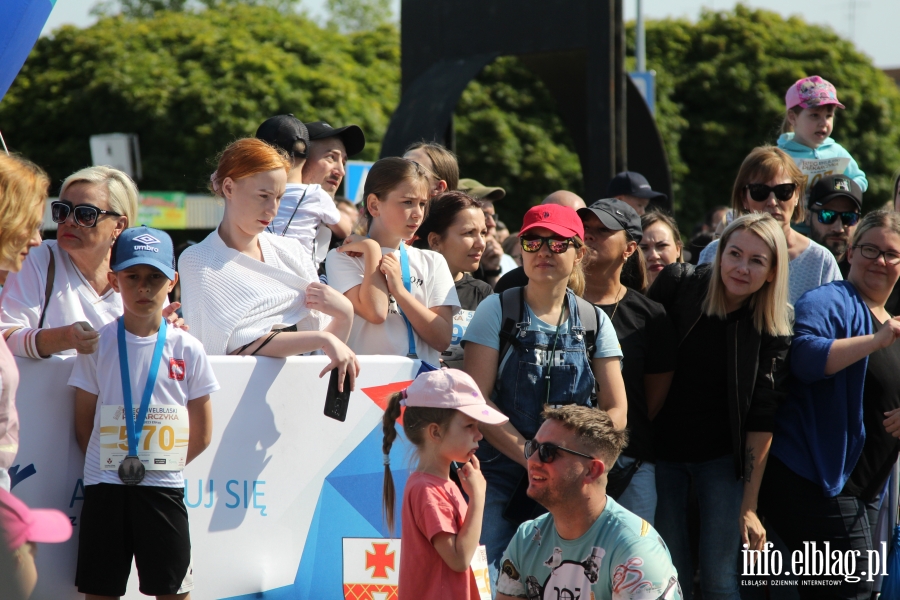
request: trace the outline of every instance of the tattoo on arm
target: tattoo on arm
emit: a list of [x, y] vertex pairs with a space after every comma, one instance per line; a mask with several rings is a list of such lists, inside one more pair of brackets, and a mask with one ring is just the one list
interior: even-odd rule
[[750, 483], [751, 479], [754, 468], [755, 456], [753, 447], [747, 446], [745, 453], [744, 478], [745, 482]]

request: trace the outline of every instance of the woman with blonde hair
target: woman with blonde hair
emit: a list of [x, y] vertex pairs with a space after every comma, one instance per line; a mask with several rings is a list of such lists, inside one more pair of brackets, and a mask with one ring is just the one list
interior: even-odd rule
[[419, 141], [410, 145], [406, 150], [403, 157], [416, 162], [426, 169], [429, 174], [429, 191], [431, 197], [435, 197], [445, 192], [457, 190], [459, 182], [459, 168], [456, 155], [442, 145], [436, 142]]
[[[806, 178], [797, 166], [793, 158], [779, 148], [772, 146], [760, 146], [751, 151], [741, 165], [732, 192], [732, 209], [735, 216], [758, 212], [769, 213], [780, 225], [788, 248], [789, 264], [789, 301], [792, 305], [807, 291], [829, 282], [842, 279], [838, 265], [832, 253], [826, 248], [791, 228], [791, 224], [803, 222], [806, 215]], [[701, 252], [698, 264], [710, 263], [721, 241], [715, 239]]]
[[[872, 538], [889, 476], [900, 449], [900, 346], [900, 318], [887, 313], [884, 304], [900, 277], [900, 214], [876, 210], [861, 219], [848, 250], [850, 268], [846, 281], [833, 282], [804, 294], [797, 303], [790, 367], [793, 376], [787, 397], [774, 419], [774, 438], [761, 497], [763, 513], [791, 551], [801, 550], [811, 542], [821, 548], [827, 544], [842, 555], [877, 550]], [[870, 598], [873, 578], [844, 578], [837, 587], [814, 592], [800, 583], [801, 598]]]
[[664, 306], [676, 329], [679, 341], [675, 373], [665, 403], [653, 423], [657, 494], [665, 500], [658, 503], [655, 526], [669, 547], [686, 597], [690, 598], [693, 572], [687, 522], [688, 502], [692, 484], [698, 495], [701, 519], [699, 556], [703, 598], [740, 598], [737, 568], [742, 542], [752, 550], [761, 550], [766, 542], [765, 530], [756, 514], [758, 494], [772, 437], [772, 421], [782, 394], [791, 330], [787, 293], [788, 283], [788, 249], [779, 223], [767, 213], [752, 213], [736, 219], [724, 230], [712, 265], [671, 264], [660, 273], [647, 295]]
[[[46, 240], [28, 256], [19, 272], [10, 274], [0, 297], [0, 329], [14, 355], [33, 358], [46, 358], [54, 354], [93, 353], [97, 346], [97, 329], [124, 314], [121, 299], [108, 282], [110, 248], [122, 230], [135, 223], [138, 207], [138, 191], [133, 181], [123, 172], [108, 166], [95, 166], [80, 170], [64, 179], [58, 200], [51, 202], [51, 217], [58, 226], [56, 240]], [[179, 306], [172, 303], [163, 313], [172, 321], [178, 318], [173, 313]]]

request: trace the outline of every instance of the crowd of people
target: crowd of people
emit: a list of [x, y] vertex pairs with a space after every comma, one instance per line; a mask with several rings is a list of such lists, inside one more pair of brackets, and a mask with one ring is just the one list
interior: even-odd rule
[[[89, 599], [122, 596], [134, 557], [143, 594], [184, 599], [194, 587], [181, 470], [208, 446], [212, 430], [210, 396], [219, 388], [207, 357], [325, 355], [342, 391], [355, 388], [360, 355], [401, 355], [422, 361], [416, 381], [389, 399], [384, 417], [385, 519], [392, 531], [399, 511], [401, 524], [400, 598], [479, 598], [471, 563], [479, 543], [485, 545], [496, 598], [679, 598], [732, 599], [741, 597], [741, 564], [778, 540], [790, 553], [814, 542], [863, 556], [878, 545], [878, 513], [893, 510], [884, 500], [900, 445], [900, 320], [894, 317], [900, 307], [900, 177], [887, 209], [861, 214], [867, 180], [854, 159], [830, 137], [838, 102], [836, 88], [816, 75], [797, 81], [786, 93], [785, 131], [775, 145], [751, 149], [737, 170], [730, 206], [716, 208], [691, 241], [685, 244], [668, 200], [635, 171], [617, 174], [606, 197], [589, 203], [568, 190], [557, 191], [526, 212], [520, 225], [500, 220], [506, 190], [461, 177], [454, 153], [434, 142], [414, 143], [403, 156], [379, 159], [368, 173], [359, 207], [337, 196], [347, 160], [366, 146], [363, 130], [277, 115], [222, 150], [208, 187], [225, 205], [221, 223], [207, 238], [177, 254], [166, 232], [137, 226], [138, 190], [124, 172], [92, 166], [67, 177], [50, 209], [58, 237], [41, 242], [39, 228], [50, 181], [39, 167], [19, 157], [0, 157], [0, 268], [9, 271], [0, 303], [0, 514], [5, 531], [25, 531], [17, 523], [45, 523], [31, 535], [8, 536], [28, 592], [27, 543], [60, 541], [72, 533], [52, 512], [31, 512], [7, 492], [18, 440], [15, 394], [18, 379], [14, 356], [41, 359], [57, 354], [77, 355], [69, 385], [74, 389], [76, 437], [85, 456], [85, 487], [75, 584]], [[169, 465], [149, 465], [139, 451], [143, 420], [165, 408], [187, 441]], [[397, 511], [389, 457], [403, 407], [402, 427], [418, 458]], [[797, 587], [802, 598], [871, 598], [871, 577], [845, 577], [832, 587]], [[121, 422], [128, 441], [115, 457], [100, 442], [104, 429]], [[820, 158], [841, 166], [836, 172], [814, 172]], [[692, 497], [700, 518], [692, 528]], [[180, 283], [180, 303], [169, 297]]]

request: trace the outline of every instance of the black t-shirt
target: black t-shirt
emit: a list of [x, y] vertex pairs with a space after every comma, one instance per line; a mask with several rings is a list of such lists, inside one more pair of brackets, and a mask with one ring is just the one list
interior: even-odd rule
[[[863, 393], [863, 418], [866, 437], [862, 453], [842, 491], [869, 502], [880, 494], [900, 451], [900, 440], [887, 433], [883, 424], [885, 417], [883, 413], [900, 407], [900, 344], [895, 343], [869, 355]], [[880, 330], [882, 326], [873, 316], [872, 321], [874, 333]]]
[[723, 319], [702, 314], [677, 349], [677, 365], [670, 390], [663, 408], [653, 422], [654, 448], [657, 459], [675, 462], [698, 462], [715, 459], [733, 453], [728, 406], [728, 368], [727, 329], [729, 321], [738, 318], [740, 311], [736, 311]]
[[507, 289], [518, 287], [522, 287], [528, 284], [529, 279], [525, 273], [524, 268], [520, 266], [506, 273], [499, 279], [494, 287], [494, 291], [499, 294]]
[[649, 418], [645, 393], [644, 375], [664, 373], [674, 371], [676, 367], [677, 334], [662, 305], [628, 288], [618, 304], [599, 305], [611, 319], [623, 353], [623, 367], [622, 371], [628, 402], [628, 421], [629, 443], [623, 454], [627, 456], [644, 460], [653, 460], [653, 446], [651, 422]]
[[482, 300], [494, 293], [491, 286], [485, 282], [475, 279], [470, 273], [464, 273], [462, 278], [455, 282], [455, 286], [460, 303], [460, 307], [465, 310], [475, 310]]

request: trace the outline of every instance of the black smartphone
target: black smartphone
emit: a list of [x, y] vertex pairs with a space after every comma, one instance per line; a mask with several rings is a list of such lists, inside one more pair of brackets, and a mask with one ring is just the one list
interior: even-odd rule
[[349, 404], [349, 400], [351, 392], [351, 384], [348, 370], [345, 376], [343, 386], [344, 392], [338, 392], [338, 368], [334, 368], [331, 372], [324, 410], [324, 415], [342, 422], [345, 421]]

